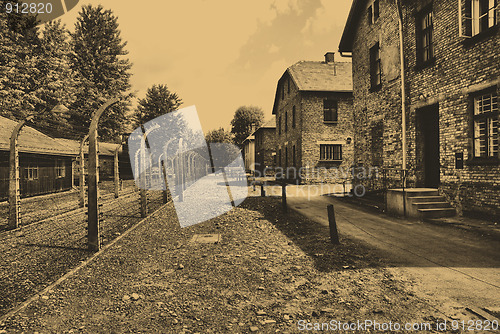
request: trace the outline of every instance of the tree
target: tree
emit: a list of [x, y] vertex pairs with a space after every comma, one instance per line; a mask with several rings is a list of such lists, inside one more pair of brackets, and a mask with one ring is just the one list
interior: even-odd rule
[[1, 115], [14, 119], [22, 119], [28, 115], [35, 112], [35, 106], [37, 102], [36, 97], [32, 94], [34, 85], [38, 77], [38, 73], [35, 66], [36, 54], [33, 53], [39, 42], [35, 16], [27, 14], [7, 14], [2, 10], [0, 13], [0, 101]]
[[145, 98], [139, 100], [136, 114], [134, 116], [135, 127], [139, 126], [157, 117], [176, 110], [182, 105], [182, 101], [177, 94], [169, 91], [167, 85], [160, 84], [158, 85], [154, 85], [150, 88], [148, 88]]
[[106, 10], [100, 5], [96, 7], [87, 5], [82, 7], [75, 25], [75, 30], [71, 35], [71, 43], [74, 54], [71, 60], [72, 69], [79, 74], [81, 80], [75, 101], [70, 108], [72, 112], [71, 121], [74, 126], [88, 128], [93, 114], [106, 100], [115, 97], [121, 98], [120, 102], [110, 107], [102, 117], [100, 122], [99, 133], [103, 139], [109, 139], [117, 137], [127, 125], [126, 115], [132, 95], [130, 91], [131, 64], [128, 58], [123, 57], [129, 53], [125, 50], [126, 43], [122, 41], [118, 27], [117, 17], [110, 10]]
[[237, 109], [233, 118], [231, 122], [232, 127], [231, 131], [235, 136], [234, 142], [241, 147], [243, 141], [252, 133], [252, 128], [254, 130], [262, 125], [264, 120], [264, 114], [263, 110], [259, 107], [253, 106], [242, 106]]
[[225, 129], [221, 127], [218, 129], [216, 129], [209, 131], [205, 137], [205, 139], [208, 144], [213, 143], [232, 143], [234, 142], [233, 135], [231, 132], [225, 130]]
[[73, 129], [68, 122], [70, 116], [68, 106], [74, 102], [77, 87], [79, 83], [78, 74], [72, 71], [70, 62], [71, 48], [68, 41], [69, 33], [60, 20], [48, 22], [44, 28], [37, 51], [36, 64], [38, 75], [34, 88], [33, 93], [37, 101], [36, 110], [45, 111], [37, 114], [36, 122], [42, 131], [50, 135], [72, 137], [71, 135], [78, 129]]

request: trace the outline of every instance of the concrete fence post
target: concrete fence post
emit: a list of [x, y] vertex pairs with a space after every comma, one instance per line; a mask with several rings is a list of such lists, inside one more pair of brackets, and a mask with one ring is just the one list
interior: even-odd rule
[[98, 188], [99, 175], [98, 152], [97, 131], [99, 119], [106, 109], [113, 104], [117, 103], [120, 99], [115, 98], [110, 100], [109, 100], [98, 109], [94, 115], [90, 125], [88, 137], [89, 137], [88, 170], [88, 246], [89, 250], [96, 251], [100, 250], [100, 235], [99, 231], [100, 227], [100, 220], [98, 200], [99, 199]]
[[9, 173], [9, 210], [8, 229], [14, 229], [18, 228], [20, 220], [20, 182], [19, 163], [18, 140], [19, 133], [27, 121], [31, 120], [34, 116], [30, 116], [16, 125], [11, 134], [10, 140]]

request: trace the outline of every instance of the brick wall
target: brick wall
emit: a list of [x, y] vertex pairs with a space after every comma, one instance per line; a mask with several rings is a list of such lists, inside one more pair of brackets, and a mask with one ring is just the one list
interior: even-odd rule
[[[492, 29], [487, 33], [468, 39], [459, 36], [458, 0], [413, 1], [404, 1], [404, 50], [406, 66], [408, 106], [407, 111], [408, 167], [412, 170], [410, 184], [421, 185], [424, 177], [421, 155], [422, 145], [417, 120], [427, 106], [437, 105], [439, 110], [439, 122], [440, 190], [459, 211], [479, 211], [500, 216], [500, 169], [498, 160], [485, 164], [472, 159], [472, 98], [482, 89], [493, 87], [499, 94], [500, 60], [500, 34], [498, 29]], [[360, 126], [356, 127], [355, 139], [356, 143], [355, 162], [367, 166], [380, 161], [373, 153], [376, 143], [370, 133], [376, 122], [383, 120], [383, 167], [401, 167], [401, 99], [399, 69], [399, 51], [397, 10], [393, 0], [380, 0], [380, 17], [374, 25], [369, 25], [365, 12], [361, 17], [353, 45], [353, 79], [355, 103], [355, 118]], [[435, 61], [421, 67], [417, 60], [417, 47], [416, 20], [419, 12], [427, 6], [432, 6], [435, 49]], [[376, 41], [380, 42], [382, 69], [382, 89], [375, 92], [370, 91], [369, 49]], [[463, 153], [465, 161], [463, 169], [455, 169], [455, 153]]]
[[[336, 173], [327, 173], [324, 169], [337, 168], [342, 168], [346, 170], [352, 165], [354, 151], [353, 134], [352, 110], [353, 106], [351, 93], [319, 92], [305, 92], [299, 91], [289, 76], [285, 75], [280, 83], [285, 85], [285, 99], [278, 94], [277, 98], [279, 99], [276, 117], [276, 127], [277, 165], [283, 167], [294, 167], [297, 172], [302, 171], [301, 182], [306, 183], [329, 182], [338, 182], [338, 177], [331, 177]], [[342, 162], [320, 162], [320, 143], [333, 142], [342, 144]], [[326, 124], [323, 120], [323, 99], [333, 99], [337, 101], [338, 107], [338, 123]], [[296, 111], [295, 127], [293, 127], [292, 111], [294, 106]], [[288, 80], [290, 80], [290, 91], [288, 94]], [[281, 118], [281, 134], [278, 126]], [[347, 145], [347, 138], [351, 138], [351, 142]], [[312, 172], [312, 168], [317, 169], [317, 173]], [[285, 130], [285, 118], [288, 123]], [[293, 150], [295, 146], [295, 164]], [[281, 92], [279, 86], [277, 92]]]
[[268, 174], [273, 172], [274, 166], [274, 158], [273, 153], [275, 153], [276, 146], [275, 133], [275, 128], [259, 128], [255, 133], [255, 152], [256, 168], [263, 176], [265, 171], [267, 175]]

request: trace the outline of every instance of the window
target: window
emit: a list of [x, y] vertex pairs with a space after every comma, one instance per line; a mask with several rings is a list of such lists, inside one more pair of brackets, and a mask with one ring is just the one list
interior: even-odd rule
[[292, 128], [295, 128], [296, 126], [296, 108], [297, 107], [293, 106], [292, 111]]
[[287, 93], [290, 94], [290, 79], [288, 79], [287, 82]]
[[320, 147], [320, 160], [323, 161], [338, 161], [342, 160], [342, 145], [340, 144], [321, 144]]
[[65, 170], [66, 172], [64, 161], [62, 160], [57, 160], [56, 163], [56, 177], [59, 178], [64, 178], [65, 176]]
[[288, 167], [288, 146], [286, 146], [285, 149], [285, 154], [284, 152], [285, 156], [285, 167]]
[[374, 90], [380, 89], [382, 83], [381, 78], [381, 63], [380, 54], [379, 43], [377, 43], [371, 48], [370, 49], [370, 71], [371, 85], [371, 89]]
[[38, 175], [39, 169], [38, 171], [38, 166], [28, 166], [28, 167], [24, 169], [24, 178], [28, 180], [38, 180]]
[[293, 145], [292, 150], [292, 159], [293, 167], [297, 166], [296, 165], [296, 147], [297, 146]]
[[433, 26], [433, 17], [432, 6], [423, 10], [417, 18], [417, 60], [419, 64], [424, 64], [434, 59], [434, 49]]
[[279, 162], [279, 166], [282, 166], [282, 151], [280, 148], [278, 152], [279, 157], [278, 158]]
[[284, 128], [285, 134], [288, 130], [288, 118], [287, 114], [288, 115], [286, 111], [285, 114], [285, 121]]
[[464, 7], [459, 9], [459, 13], [461, 14], [460, 23], [463, 24], [461, 35], [467, 37], [472, 37], [481, 33], [498, 24], [500, 19], [499, 0], [464, 0]]
[[494, 92], [481, 95], [474, 98], [473, 132], [474, 136], [474, 158], [494, 158], [498, 157], [499, 147], [499, 118], [498, 97], [495, 91]]
[[379, 17], [380, 13], [379, 4], [379, 0], [375, 0], [372, 5], [371, 4], [368, 8], [368, 24], [370, 25], [375, 23]]
[[281, 88], [281, 92], [282, 100], [284, 100], [285, 96], [285, 90], [284, 83], [282, 83]]
[[281, 115], [278, 119], [278, 134], [281, 135]]
[[338, 118], [337, 109], [337, 101], [335, 100], [324, 100], [323, 103], [324, 118], [324, 122], [337, 122]]

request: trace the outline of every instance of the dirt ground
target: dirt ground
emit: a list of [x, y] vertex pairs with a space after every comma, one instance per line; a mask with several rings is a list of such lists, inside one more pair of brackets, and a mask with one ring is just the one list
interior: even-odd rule
[[[219, 217], [201, 224], [181, 229], [178, 224], [172, 204], [166, 206], [78, 272], [0, 325], [0, 332], [79, 333], [246, 333], [295, 333], [308, 323], [341, 322], [370, 320], [380, 323], [429, 323], [434, 329], [436, 321], [440, 322], [442, 315], [411, 292], [411, 282], [392, 276], [383, 260], [374, 256], [369, 246], [360, 244], [341, 236], [341, 245], [334, 246], [328, 241], [328, 229], [294, 212], [282, 213], [279, 198], [248, 198], [242, 205]], [[218, 243], [191, 243], [194, 234], [219, 233], [222, 237]], [[372, 328], [369, 332], [380, 332]]]

